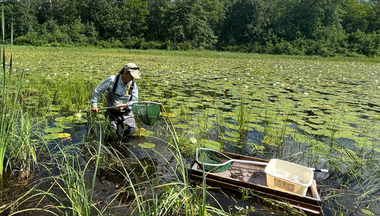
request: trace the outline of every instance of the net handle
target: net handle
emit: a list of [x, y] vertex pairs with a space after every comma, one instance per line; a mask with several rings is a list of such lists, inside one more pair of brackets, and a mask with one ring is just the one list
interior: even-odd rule
[[[130, 106], [131, 105], [122, 105], [118, 106], [104, 107], [98, 108], [99, 112], [101, 110], [106, 110], [110, 109], [119, 108]], [[161, 105], [161, 103], [148, 101], [143, 101], [141, 102], [137, 102], [132, 104], [131, 106], [140, 104], [152, 104]], [[87, 110], [79, 110], [79, 112], [90, 112]]]
[[162, 103], [159, 103], [161, 106], [166, 116], [169, 121], [173, 131], [175, 137], [177, 142], [179, 142], [179, 140], [177, 136], [177, 133], [176, 132], [173, 124], [164, 106]]
[[[196, 159], [195, 159], [198, 164], [203, 164], [201, 165], [207, 166], [220, 167], [233, 162], [246, 163], [258, 165], [267, 166], [268, 164], [267, 162], [251, 161], [247, 160], [243, 160], [233, 159], [224, 154], [219, 151], [213, 149], [205, 148], [197, 148], [196, 151]], [[220, 164], [215, 164], [205, 163], [198, 160], [198, 150], [203, 150], [215, 152], [229, 159], [228, 161]], [[310, 169], [315, 172], [322, 172], [327, 173], [330, 171], [327, 169], [319, 169], [308, 167]]]
[[[213, 149], [205, 148], [197, 148], [196, 151], [196, 159], [197, 163], [207, 166], [220, 167], [228, 164], [233, 162], [246, 163], [252, 164], [265, 166], [269, 164], [266, 162], [253, 161], [247, 160], [243, 160], [233, 159], [224, 154], [219, 151]], [[215, 152], [228, 159], [229, 160], [223, 163], [217, 164], [215, 164], [207, 163], [199, 161], [199, 156], [198, 151], [201, 150], [202, 150]]]

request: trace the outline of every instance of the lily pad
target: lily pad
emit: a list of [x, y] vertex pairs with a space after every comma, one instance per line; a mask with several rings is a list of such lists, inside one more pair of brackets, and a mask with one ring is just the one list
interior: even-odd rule
[[208, 140], [202, 139], [202, 143], [203, 142], [205, 147], [208, 148], [217, 150], [221, 150], [221, 144], [218, 142], [212, 140]]
[[157, 144], [147, 142], [141, 143], [140, 143], [137, 145], [143, 148], [150, 149], [155, 147], [156, 145]]
[[67, 117], [58, 117], [54, 120], [57, 122], [68, 123], [79, 124], [83, 124], [87, 123], [87, 120], [80, 117], [74, 116], [69, 116]]
[[76, 124], [64, 122], [56, 122], [55, 125], [61, 128], [66, 129], [71, 129], [75, 127], [76, 125]]
[[54, 121], [59, 122], [68, 122], [68, 121], [67, 117], [58, 117], [54, 119], [56, 120]]
[[68, 133], [53, 133], [49, 134], [45, 135], [44, 134], [43, 139], [48, 140], [58, 139], [62, 138], [71, 139], [71, 135]]
[[60, 138], [71, 138], [71, 135], [68, 133], [59, 133], [58, 136]]
[[46, 128], [44, 131], [44, 132], [49, 133], [59, 133], [63, 131], [63, 128], [58, 127], [54, 127], [52, 128]]
[[50, 105], [50, 106], [42, 108], [42, 109], [46, 110], [55, 111], [60, 111], [61, 109], [61, 107], [57, 105]]
[[45, 114], [44, 112], [44, 116], [48, 117], [49, 116], [55, 116], [60, 114], [57, 112], [46, 112]]

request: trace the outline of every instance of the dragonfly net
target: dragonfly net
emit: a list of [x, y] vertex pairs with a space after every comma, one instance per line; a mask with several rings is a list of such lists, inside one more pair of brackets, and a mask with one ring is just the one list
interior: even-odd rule
[[134, 104], [133, 103], [132, 109], [135, 115], [145, 124], [150, 126], [154, 125], [157, 121], [160, 114], [161, 103], [151, 102], [139, 102]]
[[206, 171], [217, 172], [222, 172], [228, 170], [232, 167], [232, 160], [230, 163], [230, 158], [219, 152], [211, 149], [198, 148], [196, 154], [196, 160], [199, 165]]

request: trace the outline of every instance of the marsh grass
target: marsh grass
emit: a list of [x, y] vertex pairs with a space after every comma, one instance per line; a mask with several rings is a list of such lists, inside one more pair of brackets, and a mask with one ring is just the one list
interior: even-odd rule
[[[166, 128], [160, 128], [165, 130], [170, 136], [166, 142], [167, 153], [163, 154], [162, 152], [154, 150], [148, 150], [140, 149], [147, 157], [146, 161], [150, 163], [145, 163], [136, 156], [131, 148], [124, 148], [128, 153], [123, 153], [111, 146], [103, 146], [103, 149], [108, 159], [102, 160], [102, 166], [121, 175], [124, 180], [118, 192], [113, 195], [112, 202], [116, 201], [116, 197], [125, 197], [122, 199], [132, 199], [129, 206], [130, 212], [127, 214], [136, 215], [206, 215], [212, 214], [226, 215], [220, 204], [217, 208], [207, 205], [206, 199], [211, 196], [207, 190], [206, 183], [199, 187], [191, 182], [189, 176], [189, 166], [188, 162], [183, 155], [186, 154], [183, 147], [189, 145], [189, 140], [185, 137], [179, 137], [174, 133], [169, 121], [165, 119]], [[138, 165], [130, 165], [125, 161], [132, 160], [125, 157], [125, 155], [131, 156]], [[113, 208], [111, 203], [108, 203], [106, 208], [101, 211], [106, 214]], [[158, 167], [154, 161], [162, 161]], [[156, 136], [149, 139], [159, 139]], [[169, 152], [170, 158], [166, 158]], [[218, 200], [213, 200], [218, 204]], [[154, 157], [150, 154], [154, 153]], [[191, 150], [186, 148], [187, 151]]]
[[[53, 215], [90, 215], [94, 209], [98, 215], [102, 215], [102, 211], [95, 204], [92, 200], [94, 190], [94, 186], [99, 162], [99, 154], [91, 155], [87, 162], [84, 160], [84, 156], [78, 153], [83, 152], [83, 144], [62, 146], [62, 143], [56, 143], [55, 149], [53, 148], [50, 156], [52, 161], [41, 165], [51, 175], [31, 183], [30, 189], [19, 197], [19, 198], [6, 206], [0, 212], [7, 212], [11, 215], [15, 215], [26, 214], [32, 212], [44, 212]], [[99, 153], [103, 144], [98, 144], [98, 150], [89, 145], [84, 145], [88, 149], [84, 152], [94, 152]], [[92, 181], [88, 181], [87, 174], [91, 164], [94, 168]], [[58, 170], [59, 174], [55, 175]]]
[[238, 126], [238, 131], [241, 136], [244, 135], [244, 130], [246, 129], [246, 125], [249, 120], [249, 108], [246, 103], [244, 98], [243, 96], [240, 100], [240, 105], [239, 105], [237, 110], [235, 114], [236, 118], [236, 122]]
[[[5, 47], [6, 46], [2, 45], [1, 68], [1, 77], [0, 114], [0, 178], [3, 182], [5, 170], [9, 169], [11, 171], [18, 170], [20, 180], [28, 178], [30, 174], [31, 165], [31, 161], [37, 163], [36, 153], [32, 144], [30, 141], [32, 126], [31, 119], [28, 112], [24, 112], [19, 99], [25, 70], [23, 69], [15, 76], [18, 76], [14, 82], [12, 78], [13, 72], [13, 57], [12, 53], [13, 31], [13, 25], [12, 23], [11, 33], [10, 60], [6, 62]], [[2, 6], [2, 16], [3, 42], [5, 33], [4, 30], [4, 9]]]
[[[103, 144], [99, 143], [97, 152], [98, 154], [91, 156], [85, 164], [82, 163], [81, 160], [84, 156], [78, 155], [78, 152], [81, 152], [81, 149], [71, 145], [67, 146], [59, 151], [55, 157], [60, 172], [59, 176], [53, 178], [56, 185], [60, 188], [66, 197], [66, 199], [71, 206], [66, 208], [70, 211], [65, 210], [65, 215], [91, 215], [92, 208], [93, 209], [100, 213], [100, 211], [94, 204], [92, 199], [99, 160], [99, 156], [102, 145]], [[89, 168], [89, 163], [95, 163], [92, 182], [86, 182], [85, 174]]]

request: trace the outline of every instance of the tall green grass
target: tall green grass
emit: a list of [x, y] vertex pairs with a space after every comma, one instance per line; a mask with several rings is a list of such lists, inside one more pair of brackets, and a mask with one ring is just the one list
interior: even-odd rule
[[[140, 161], [135, 154], [131, 150], [127, 149], [128, 155], [132, 155], [138, 164], [134, 167], [129, 166], [125, 161], [128, 160], [117, 149], [110, 147], [105, 147], [109, 156], [118, 162], [118, 168], [114, 170], [124, 177], [125, 181], [116, 197], [123, 193], [129, 193], [129, 196], [133, 198], [131, 206], [131, 211], [127, 214], [134, 215], [150, 215], [154, 216], [165, 215], [208, 215], [212, 214], [219, 215], [227, 215], [228, 213], [223, 211], [221, 206], [215, 207], [206, 204], [206, 201], [208, 192], [205, 183], [201, 187], [193, 184], [190, 180], [188, 170], [189, 166], [182, 155], [176, 139], [174, 137], [171, 141], [167, 143], [168, 149], [172, 156], [170, 160], [158, 151], [153, 152], [160, 157], [159, 160], [164, 160], [167, 165], [165, 170], [160, 171], [154, 163], [146, 164]], [[154, 161], [158, 158], [154, 158], [146, 151], [148, 157], [148, 161]], [[136, 172], [137, 167], [140, 172]], [[164, 171], [164, 174], [160, 172]]]
[[[4, 180], [4, 174], [7, 169], [13, 170], [18, 169], [22, 178], [26, 178], [29, 176], [30, 168], [30, 161], [38, 162], [37, 160], [34, 148], [30, 141], [32, 126], [30, 117], [28, 113], [23, 111], [22, 103], [20, 101], [20, 93], [25, 70], [21, 70], [21, 72], [14, 74], [12, 69], [13, 61], [12, 51], [13, 35], [13, 23], [12, 25], [10, 55], [10, 59], [6, 60], [5, 47], [4, 43], [0, 50], [1, 56], [0, 61], [2, 66], [0, 70], [1, 74], [0, 111], [0, 179]], [[2, 8], [2, 26], [3, 42], [5, 39], [5, 33], [4, 8]], [[15, 81], [13, 78], [15, 75]]]
[[[102, 143], [99, 143], [98, 148], [97, 153], [89, 158], [87, 162], [82, 162], [83, 156], [78, 153], [82, 151], [82, 149], [72, 145], [67, 146], [59, 151], [57, 156], [55, 157], [60, 173], [59, 175], [53, 178], [56, 185], [58, 185], [61, 190], [65, 196], [65, 199], [69, 201], [69, 205], [65, 208], [70, 210], [65, 212], [66, 215], [78, 216], [85, 215], [91, 215], [92, 209], [96, 210], [99, 214], [101, 212], [94, 204], [92, 199], [94, 190], [95, 181], [97, 173], [97, 169], [99, 161], [99, 157], [100, 151], [102, 147]], [[86, 182], [85, 174], [89, 167], [90, 163], [94, 163], [93, 179], [90, 185]]]

